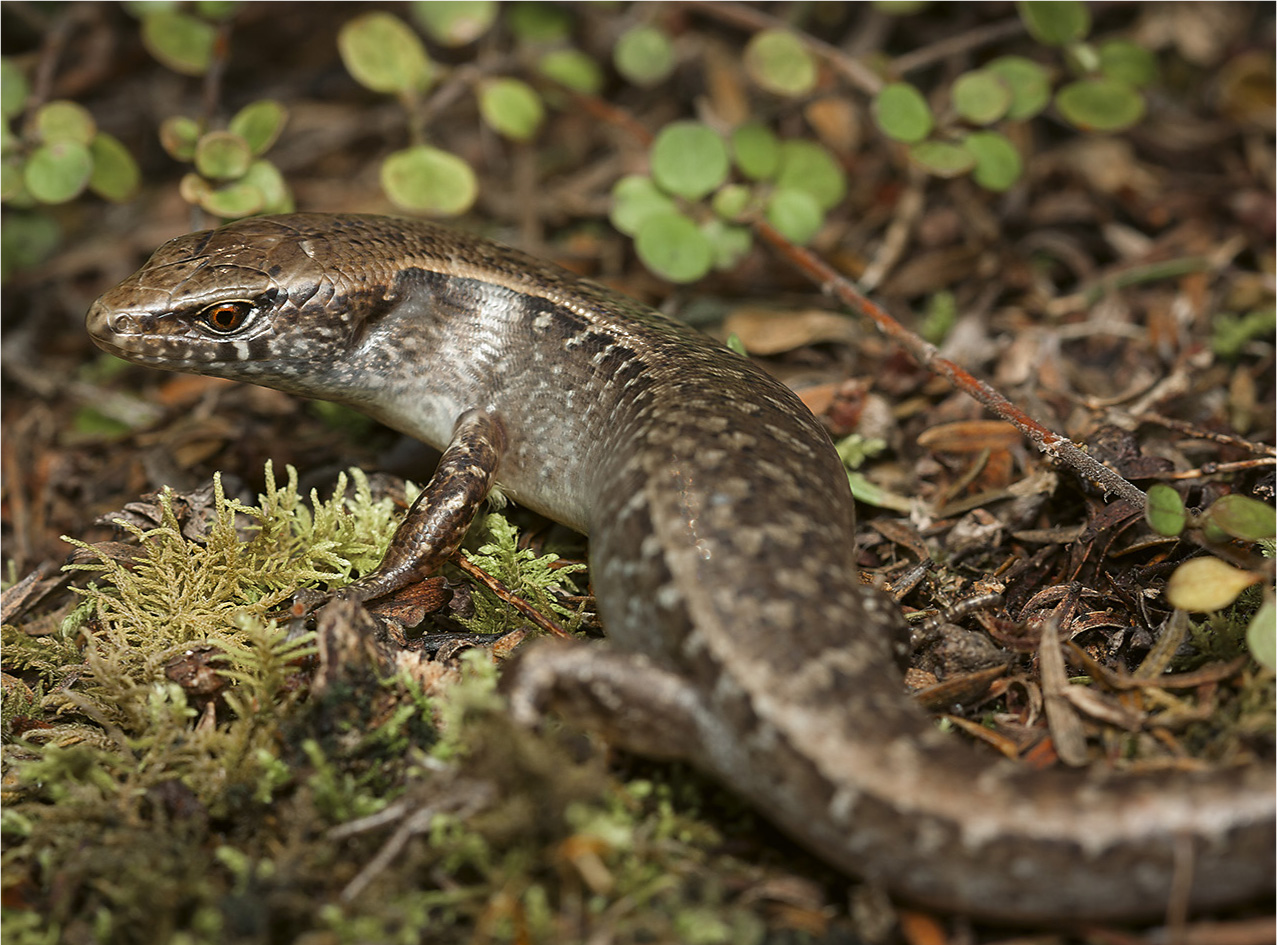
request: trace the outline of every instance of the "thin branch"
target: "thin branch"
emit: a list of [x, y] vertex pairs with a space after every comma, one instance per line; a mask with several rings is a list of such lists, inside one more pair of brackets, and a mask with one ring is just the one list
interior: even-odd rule
[[865, 297], [844, 277], [811, 251], [793, 244], [761, 218], [753, 223], [755, 232], [801, 271], [821, 285], [822, 289], [856, 312], [868, 318], [885, 334], [903, 346], [921, 366], [942, 376], [997, 415], [1016, 426], [1044, 454], [1067, 465], [1107, 494], [1115, 493], [1141, 511], [1146, 507], [1146, 496], [1134, 485], [1098, 461], [1069, 439], [1048, 429], [1026, 414], [995, 389], [953, 362], [940, 356], [935, 347], [901, 325], [883, 309]]
[[1011, 19], [979, 26], [960, 34], [946, 38], [928, 46], [897, 57], [890, 63], [893, 73], [902, 76], [954, 55], [966, 52], [997, 41], [1024, 33], [1025, 29], [1023, 22], [1017, 17]]

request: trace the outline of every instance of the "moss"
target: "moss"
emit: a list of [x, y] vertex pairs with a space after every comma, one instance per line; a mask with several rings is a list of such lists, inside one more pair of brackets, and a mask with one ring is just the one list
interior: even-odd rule
[[[759, 941], [759, 908], [740, 897], [759, 871], [713, 852], [722, 835], [672, 799], [723, 797], [685, 769], [657, 766], [626, 786], [611, 779], [591, 741], [565, 732], [528, 733], [506, 717], [491, 654], [471, 650], [451, 686], [432, 692], [406, 671], [387, 674], [365, 650], [354, 648], [316, 685], [317, 640], [273, 612], [299, 585], [338, 585], [376, 564], [394, 526], [394, 503], [374, 497], [357, 471], [326, 500], [298, 495], [294, 472], [278, 487], [267, 469], [267, 488], [255, 507], [226, 498], [217, 485], [200, 529], [185, 497], [160, 496], [154, 526], [127, 525], [131, 546], [77, 544], [78, 597], [5, 630], [6, 664], [27, 682], [5, 687], [3, 859], [6, 942], [176, 943], [573, 941], [604, 933], [614, 941]], [[549, 615], [577, 622], [563, 563], [518, 547], [517, 533], [500, 516], [489, 516], [473, 558]], [[493, 633], [515, 623], [504, 606], [483, 597], [471, 627]], [[214, 695], [169, 678], [174, 659], [218, 681]]]

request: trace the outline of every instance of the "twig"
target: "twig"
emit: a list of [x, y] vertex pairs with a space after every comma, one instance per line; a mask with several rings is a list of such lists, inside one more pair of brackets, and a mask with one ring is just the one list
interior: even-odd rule
[[859, 281], [865, 291], [871, 291], [883, 281], [888, 273], [896, 264], [908, 245], [910, 236], [924, 207], [925, 173], [910, 165], [908, 185], [897, 202], [893, 218], [886, 231], [880, 250], [866, 268]]
[[501, 600], [515, 608], [520, 614], [543, 630], [563, 639], [572, 639], [572, 635], [541, 614], [526, 601], [508, 589], [499, 581], [471, 562], [463, 554], [456, 554], [451, 560], [462, 572], [485, 587]]
[[982, 25], [963, 33], [943, 39], [931, 45], [897, 57], [891, 63], [892, 72], [897, 75], [904, 75], [949, 57], [1025, 32], [1024, 23], [1018, 18]]
[[1098, 461], [1069, 439], [1046, 428], [1030, 417], [996, 390], [953, 362], [940, 356], [935, 347], [901, 325], [885, 311], [865, 297], [844, 277], [811, 251], [793, 244], [762, 219], [756, 219], [753, 224], [755, 232], [788, 260], [852, 310], [868, 318], [885, 334], [903, 346], [921, 366], [942, 376], [1000, 417], [1016, 426], [1044, 454], [1067, 465], [1108, 494], [1116, 494], [1141, 511], [1146, 507], [1146, 496], [1134, 485]]

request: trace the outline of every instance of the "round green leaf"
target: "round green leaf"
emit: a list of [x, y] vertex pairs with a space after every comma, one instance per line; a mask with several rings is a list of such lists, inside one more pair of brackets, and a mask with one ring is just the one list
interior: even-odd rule
[[769, 196], [765, 212], [766, 217], [773, 227], [793, 243], [804, 244], [816, 234], [823, 222], [823, 214], [819, 205], [811, 193], [798, 189], [779, 187]]
[[673, 200], [658, 188], [649, 176], [629, 175], [617, 181], [612, 190], [612, 205], [609, 215], [611, 221], [617, 230], [630, 236], [635, 236], [646, 219], [654, 215], [677, 213], [677, 207]]
[[187, 172], [181, 179], [179, 183], [179, 194], [186, 203], [193, 205], [200, 205], [203, 200], [212, 190], [211, 184], [194, 172]]
[[1123, 130], [1135, 124], [1144, 116], [1145, 104], [1142, 94], [1125, 82], [1104, 78], [1080, 80], [1070, 83], [1059, 90], [1056, 96], [1056, 105], [1063, 116], [1074, 125], [1086, 131], [1103, 132]]
[[714, 269], [726, 270], [737, 264], [752, 249], [752, 231], [747, 227], [730, 224], [720, 219], [711, 219], [702, 225], [701, 230], [710, 245]]
[[482, 83], [479, 93], [480, 112], [487, 124], [502, 135], [513, 140], [524, 141], [534, 136], [544, 117], [544, 108], [540, 98], [534, 90], [523, 81], [512, 78], [499, 78]]
[[674, 68], [675, 58], [673, 44], [664, 32], [652, 26], [640, 26], [628, 30], [619, 37], [613, 51], [613, 60], [617, 69], [627, 80], [644, 87], [650, 87], [664, 80]]
[[214, 131], [202, 136], [197, 145], [194, 160], [196, 170], [204, 177], [217, 180], [229, 180], [242, 177], [247, 170], [252, 160], [252, 152], [246, 140], [239, 135], [226, 131]]
[[257, 159], [250, 166], [241, 182], [251, 185], [261, 193], [263, 200], [262, 213], [291, 213], [295, 208], [293, 197], [281, 173], [272, 163], [264, 159]]
[[238, 135], [246, 141], [253, 155], [261, 155], [273, 145], [282, 131], [287, 118], [287, 109], [277, 101], [267, 99], [253, 102], [241, 109], [229, 122], [228, 129], [231, 133]]
[[347, 71], [361, 84], [374, 91], [385, 93], [413, 93], [422, 91], [429, 86], [432, 76], [432, 64], [420, 40], [407, 24], [397, 17], [383, 10], [361, 15], [343, 25], [338, 36], [338, 49]]
[[7, 119], [20, 115], [25, 107], [29, 91], [29, 86], [24, 72], [11, 59], [0, 59], [0, 114]]
[[264, 196], [256, 186], [241, 180], [220, 188], [209, 190], [202, 195], [199, 204], [204, 210], [216, 216], [229, 219], [237, 219], [253, 215], [262, 211], [265, 205]]
[[142, 40], [151, 55], [168, 68], [185, 75], [204, 75], [211, 63], [218, 28], [207, 22], [179, 11], [166, 10], [145, 14], [142, 21]]
[[679, 283], [692, 282], [704, 276], [711, 269], [713, 254], [709, 241], [693, 221], [679, 212], [653, 215], [644, 221], [635, 237], [636, 251], [647, 268], [670, 281]]
[[1023, 170], [1022, 159], [1013, 144], [1002, 134], [995, 132], [974, 132], [966, 137], [962, 145], [975, 156], [974, 179], [979, 185], [990, 191], [1000, 192], [1008, 189], [1019, 180]]
[[912, 84], [897, 82], [886, 85], [874, 100], [873, 111], [875, 120], [884, 133], [895, 140], [907, 143], [916, 143], [926, 138], [935, 124], [931, 110], [922, 94]]
[[455, 47], [469, 44], [487, 32], [495, 22], [498, 6], [494, 0], [432, 0], [425, 2], [412, 3], [412, 13], [429, 37], [443, 45]]
[[910, 157], [930, 174], [943, 178], [957, 177], [970, 171], [975, 165], [975, 154], [961, 145], [938, 141], [925, 141], [911, 146], [909, 150]]
[[838, 163], [827, 150], [817, 143], [801, 139], [782, 142], [779, 147], [779, 167], [775, 180], [778, 188], [804, 191], [812, 196], [822, 213], [831, 209], [839, 203], [845, 195], [846, 185], [844, 175]]
[[1262, 575], [1236, 568], [1215, 557], [1194, 558], [1179, 565], [1167, 581], [1164, 593], [1167, 599], [1174, 607], [1194, 612], [1214, 612], [1230, 605], [1242, 591], [1263, 579]]
[[776, 173], [780, 163], [780, 147], [778, 139], [766, 126], [756, 121], [739, 126], [731, 135], [731, 143], [736, 165], [746, 177], [755, 180], [770, 178]]
[[1013, 120], [1025, 120], [1041, 112], [1050, 101], [1050, 78], [1046, 69], [1031, 60], [1018, 56], [1009, 55], [993, 60], [984, 67], [984, 71], [992, 73], [1002, 78], [1011, 93], [1011, 102], [1006, 116]]
[[712, 200], [712, 206], [716, 214], [725, 221], [732, 221], [738, 219], [748, 206], [752, 195], [750, 188], [743, 185], [728, 183], [716, 191]]
[[36, 130], [42, 141], [49, 143], [65, 141], [86, 145], [90, 144], [97, 132], [96, 124], [90, 113], [82, 106], [74, 102], [63, 100], [57, 100], [45, 104], [36, 112], [35, 119]]
[[1157, 79], [1158, 71], [1156, 59], [1150, 51], [1130, 41], [1119, 39], [1111, 39], [1102, 43], [1099, 48], [1099, 68], [1105, 77], [1125, 82], [1137, 88], [1144, 88], [1154, 83]]
[[90, 145], [93, 167], [89, 182], [90, 189], [107, 200], [123, 202], [131, 198], [140, 184], [140, 171], [133, 157], [119, 140], [104, 132], [99, 132]]
[[198, 0], [195, 5], [197, 12], [203, 17], [207, 19], [220, 22], [229, 19], [235, 15], [243, 4], [237, 0]]
[[23, 179], [23, 163], [17, 155], [12, 155], [4, 158], [0, 163], [0, 201], [8, 202], [19, 200], [25, 195], [29, 198], [25, 189], [25, 183]]
[[0, 263], [5, 277], [15, 271], [36, 266], [52, 255], [60, 246], [62, 238], [61, 227], [54, 217], [42, 211], [6, 213], [4, 225], [0, 230]]
[[196, 147], [200, 137], [200, 126], [196, 121], [184, 116], [175, 116], [160, 122], [159, 137], [161, 145], [168, 154], [177, 160], [186, 162], [193, 161]]
[[66, 202], [81, 193], [89, 181], [93, 164], [92, 157], [86, 145], [71, 141], [60, 141], [38, 147], [30, 156], [24, 168], [24, 182], [31, 195], [40, 202], [54, 204]]
[[1253, 657], [1259, 662], [1270, 669], [1277, 669], [1277, 610], [1272, 595], [1268, 594], [1248, 625], [1246, 638], [1248, 647]]
[[551, 2], [520, 2], [507, 5], [503, 14], [503, 20], [517, 39], [530, 43], [548, 44], [568, 40], [572, 32], [573, 20], [566, 4]]
[[537, 68], [541, 75], [574, 91], [592, 95], [599, 93], [604, 83], [604, 74], [598, 63], [591, 57], [585, 53], [575, 49], [553, 50], [540, 58]]
[[726, 146], [718, 134], [706, 126], [696, 122], [685, 121], [669, 124], [659, 132], [650, 153], [652, 177], [667, 192], [692, 200], [698, 200], [725, 182], [729, 169], [729, 163]]
[[1005, 80], [996, 74], [985, 70], [978, 70], [964, 73], [955, 81], [952, 92], [955, 109], [964, 120], [980, 125], [988, 125], [1004, 117], [1008, 111], [1012, 100], [1012, 93]]
[[1078, 0], [1021, 0], [1017, 4], [1021, 18], [1029, 32], [1038, 41], [1049, 46], [1061, 46], [1078, 41], [1086, 36], [1090, 28], [1089, 12], [1084, 4]]
[[1148, 502], [1145, 513], [1146, 520], [1151, 528], [1160, 535], [1171, 537], [1178, 536], [1184, 529], [1187, 519], [1187, 514], [1181, 497], [1177, 491], [1165, 483], [1156, 483], [1149, 488], [1147, 495]]
[[393, 153], [382, 164], [380, 176], [382, 187], [393, 202], [402, 208], [448, 216], [460, 214], [469, 209], [477, 196], [478, 186], [474, 172], [466, 162], [454, 154], [427, 146], [417, 146]]
[[755, 34], [747, 44], [744, 55], [744, 63], [747, 72], [759, 86], [775, 94], [794, 97], [808, 94], [815, 86], [817, 75], [816, 61], [801, 40], [792, 32], [782, 29], [768, 29]]
[[1226, 495], [1215, 501], [1204, 513], [1210, 522], [1232, 537], [1250, 541], [1258, 541], [1277, 537], [1277, 524], [1273, 508], [1260, 501], [1241, 495]]

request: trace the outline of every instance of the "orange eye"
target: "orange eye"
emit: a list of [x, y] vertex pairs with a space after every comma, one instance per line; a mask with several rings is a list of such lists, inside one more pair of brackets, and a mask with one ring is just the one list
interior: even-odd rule
[[249, 302], [236, 300], [218, 303], [210, 306], [201, 313], [200, 319], [207, 328], [219, 334], [229, 334], [238, 330], [245, 322], [253, 310], [253, 306]]

